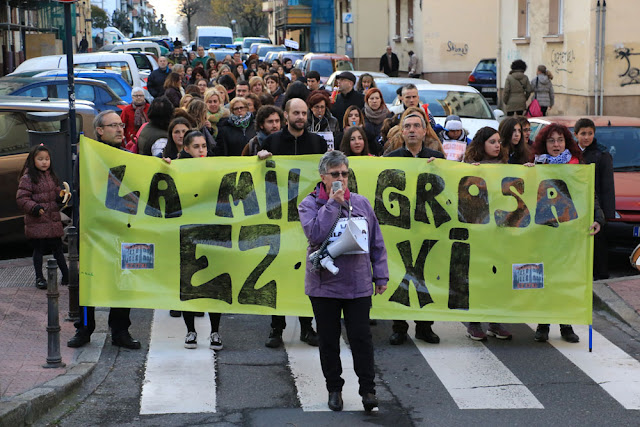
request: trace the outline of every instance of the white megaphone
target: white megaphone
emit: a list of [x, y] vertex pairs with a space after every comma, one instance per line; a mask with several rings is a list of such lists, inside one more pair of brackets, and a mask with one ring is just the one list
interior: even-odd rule
[[334, 275], [338, 275], [339, 268], [335, 266], [333, 260], [339, 256], [346, 253], [355, 251], [368, 252], [366, 232], [362, 230], [350, 219], [347, 224], [343, 233], [338, 238], [338, 239], [330, 244], [322, 251], [318, 250], [309, 255], [309, 259], [313, 264], [318, 258], [321, 266], [329, 271]]
[[640, 270], [640, 243], [632, 252], [631, 256], [630, 257], [630, 262], [633, 268]]

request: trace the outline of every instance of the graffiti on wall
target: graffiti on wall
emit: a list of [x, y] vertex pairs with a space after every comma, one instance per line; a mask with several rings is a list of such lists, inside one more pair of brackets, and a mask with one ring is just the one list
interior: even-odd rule
[[617, 48], [615, 51], [616, 55], [616, 59], [619, 59], [625, 61], [627, 66], [626, 71], [618, 76], [622, 78], [620, 85], [622, 87], [633, 84], [640, 84], [640, 69], [637, 67], [631, 67], [631, 61], [630, 56], [635, 55], [640, 55], [640, 53], [636, 53], [630, 52], [634, 49], [626, 48]]
[[460, 45], [455, 45], [457, 44], [451, 41], [447, 41], [447, 47], [446, 52], [454, 55], [463, 56], [467, 55], [469, 48], [468, 44]]
[[551, 53], [551, 57], [550, 64], [551, 68], [557, 73], [561, 72], [565, 72], [571, 74], [573, 73], [572, 68], [576, 60], [576, 56], [573, 49], [560, 51], [553, 49]]

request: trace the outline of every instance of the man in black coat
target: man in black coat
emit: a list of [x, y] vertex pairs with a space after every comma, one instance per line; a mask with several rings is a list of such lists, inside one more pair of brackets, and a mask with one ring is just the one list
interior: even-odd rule
[[[96, 116], [93, 123], [95, 133], [98, 141], [110, 146], [117, 148], [122, 149], [121, 145], [124, 138], [124, 125], [119, 115], [115, 112], [111, 110], [106, 110]], [[111, 330], [112, 340], [112, 344], [116, 346], [132, 349], [140, 349], [141, 345], [139, 341], [132, 338], [127, 328], [131, 325], [130, 316], [130, 308], [114, 307], [110, 309], [108, 320], [108, 325]], [[75, 335], [67, 342], [67, 346], [73, 348], [81, 347], [90, 342], [90, 338], [95, 329], [95, 307], [80, 307], [80, 319], [74, 323], [76, 330]]]
[[150, 94], [155, 98], [164, 95], [164, 83], [166, 78], [171, 71], [168, 66], [168, 59], [162, 55], [158, 60], [158, 68], [150, 73], [147, 82], [147, 87]]
[[[287, 155], [324, 154], [327, 150], [327, 144], [323, 138], [313, 133], [307, 132], [306, 127], [308, 106], [302, 99], [294, 98], [285, 103], [284, 116], [288, 124], [283, 130], [271, 134], [265, 139], [261, 150], [257, 154], [260, 159], [265, 159], [273, 155]], [[270, 335], [265, 345], [270, 348], [279, 348], [283, 344], [282, 332], [286, 326], [285, 317], [273, 315], [272, 318]], [[301, 328], [300, 340], [312, 346], [318, 346], [318, 340], [316, 332], [312, 328], [312, 317], [299, 317]]]
[[381, 56], [380, 60], [379, 71], [383, 72], [391, 77], [397, 77], [399, 68], [399, 60], [396, 54], [392, 52], [391, 46], [387, 46], [386, 53]]
[[[386, 157], [405, 157], [426, 158], [428, 163], [436, 159], [434, 158], [445, 158], [443, 154], [437, 151], [428, 148], [424, 146], [424, 142], [427, 130], [427, 124], [421, 115], [416, 113], [409, 114], [401, 124], [402, 134], [405, 144], [404, 146], [387, 154]], [[433, 321], [416, 321], [416, 338], [436, 345], [440, 340], [438, 335], [434, 333], [432, 329]], [[397, 345], [404, 343], [407, 339], [408, 323], [403, 320], [394, 320], [392, 328], [393, 333], [390, 338], [390, 344]]]
[[355, 74], [345, 71], [336, 76], [336, 81], [339, 87], [340, 92], [336, 97], [334, 104], [331, 108], [331, 112], [338, 121], [339, 130], [343, 131], [343, 121], [345, 112], [350, 106], [354, 105], [358, 107], [362, 110], [364, 107], [364, 95], [354, 89], [356, 82]]

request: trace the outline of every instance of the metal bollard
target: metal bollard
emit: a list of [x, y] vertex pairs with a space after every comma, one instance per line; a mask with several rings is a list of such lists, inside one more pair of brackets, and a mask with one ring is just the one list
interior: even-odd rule
[[59, 295], [57, 280], [57, 263], [55, 259], [47, 259], [48, 283], [47, 291], [48, 305], [48, 323], [47, 327], [48, 337], [48, 348], [47, 363], [42, 366], [45, 368], [59, 368], [67, 366], [62, 361], [60, 350], [60, 338], [59, 307], [58, 303]]
[[70, 226], [68, 229], [69, 255], [69, 309], [67, 321], [74, 321], [78, 320], [80, 316], [79, 307], [79, 271], [78, 234], [76, 226]]

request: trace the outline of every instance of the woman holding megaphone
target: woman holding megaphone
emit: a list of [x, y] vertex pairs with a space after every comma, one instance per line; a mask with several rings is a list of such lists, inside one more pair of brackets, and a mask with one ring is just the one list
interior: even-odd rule
[[364, 197], [348, 191], [349, 161], [343, 152], [335, 150], [325, 153], [319, 164], [320, 181], [314, 191], [305, 198], [298, 207], [301, 224], [309, 243], [305, 277], [305, 292], [310, 298], [317, 324], [321, 365], [329, 394], [328, 407], [336, 412], [343, 409], [342, 390], [345, 381], [341, 378], [342, 369], [340, 355], [341, 314], [345, 315], [344, 321], [353, 357], [354, 369], [359, 379], [359, 390], [365, 411], [370, 411], [379, 405], [375, 394], [373, 345], [369, 322], [369, 311], [375, 282], [375, 294], [382, 294], [386, 289], [389, 276], [387, 264], [387, 255], [378, 221], [368, 200]]

